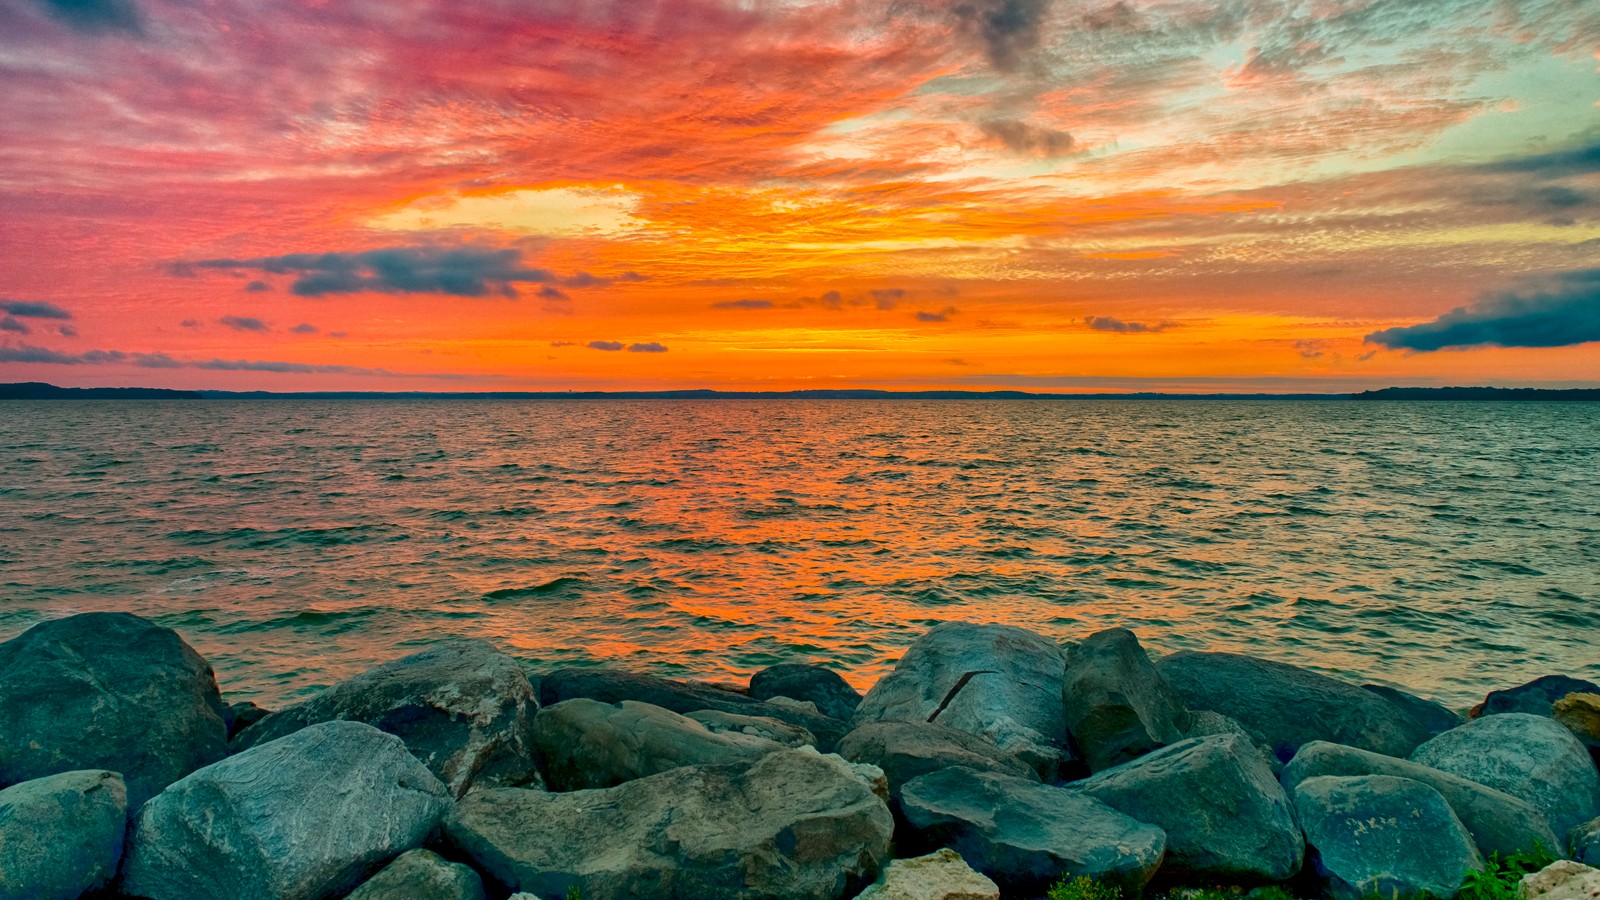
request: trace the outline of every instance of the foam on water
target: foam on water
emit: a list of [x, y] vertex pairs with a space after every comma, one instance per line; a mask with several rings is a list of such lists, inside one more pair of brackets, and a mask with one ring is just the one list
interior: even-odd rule
[[227, 692], [277, 704], [448, 635], [484, 636], [536, 667], [609, 662], [664, 674], [736, 679], [772, 663], [812, 658], [839, 666], [866, 687], [930, 624], [950, 618], [1013, 623], [1068, 640], [1107, 626], [1130, 626], [1156, 651], [1196, 648], [1242, 651], [1414, 689], [1458, 703], [1550, 671], [1600, 678], [1600, 405], [1511, 403], [634, 401], [556, 402], [76, 402], [0, 404], [0, 640], [42, 619], [95, 609], [131, 610], [177, 628], [212, 661]]

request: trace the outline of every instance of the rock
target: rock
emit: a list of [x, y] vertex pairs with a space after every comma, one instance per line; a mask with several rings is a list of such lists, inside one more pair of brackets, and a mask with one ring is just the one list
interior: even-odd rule
[[1595, 900], [1600, 897], [1600, 870], [1569, 860], [1557, 860], [1538, 872], [1524, 875], [1520, 881], [1518, 891], [1521, 900]]
[[1566, 845], [1573, 859], [1591, 866], [1600, 866], [1600, 817], [1573, 828], [1568, 832]]
[[748, 765], [682, 767], [607, 789], [555, 794], [521, 789], [483, 789], [464, 797], [446, 824], [446, 839], [506, 889], [559, 898], [577, 887], [585, 900], [618, 900], [635, 897], [721, 897], [840, 898], [872, 881], [887, 858], [893, 823], [887, 807], [838, 757], [822, 756], [809, 747], [771, 753]]
[[1526, 801], [1474, 781], [1416, 763], [1384, 756], [1355, 748], [1323, 742], [1313, 742], [1304, 746], [1283, 772], [1280, 780], [1291, 795], [1298, 784], [1312, 777], [1383, 775], [1404, 778], [1425, 784], [1442, 794], [1483, 855], [1497, 854], [1504, 858], [1533, 851], [1538, 847], [1550, 852], [1559, 850], [1560, 844], [1542, 812]]
[[271, 711], [262, 708], [250, 701], [241, 701], [225, 705], [224, 710], [224, 719], [227, 731], [227, 736], [230, 741], [247, 728], [271, 714]]
[[737, 733], [712, 733], [697, 721], [648, 704], [626, 701], [613, 705], [581, 697], [545, 707], [536, 715], [532, 740], [542, 760], [547, 783], [552, 790], [565, 791], [613, 787], [618, 784], [684, 766], [747, 763], [784, 747], [774, 742]]
[[1600, 814], [1600, 775], [1582, 744], [1567, 729], [1550, 718], [1522, 713], [1501, 713], [1477, 718], [1418, 747], [1410, 760], [1492, 787], [1528, 802], [1545, 814], [1554, 833], [1560, 835]]
[[1053, 779], [1069, 756], [1062, 700], [1065, 657], [1055, 642], [1029, 631], [1009, 626], [946, 622], [932, 628], [912, 645], [890, 673], [871, 689], [856, 711], [855, 726], [878, 721], [931, 722], [979, 736], [1027, 762], [1046, 780]]
[[1407, 712], [1430, 738], [1463, 724], [1465, 720], [1461, 715], [1437, 702], [1423, 698], [1399, 689], [1383, 685], [1363, 684], [1361, 688], [1388, 700]]
[[814, 714], [787, 704], [766, 703], [736, 691], [704, 683], [680, 681], [611, 669], [561, 669], [544, 676], [538, 689], [541, 703], [548, 705], [576, 698], [588, 698], [604, 703], [616, 703], [627, 700], [651, 704], [682, 715], [703, 710], [714, 710], [742, 715], [773, 718], [809, 730], [817, 739], [819, 750], [830, 751], [849, 728], [845, 722]]
[[451, 640], [419, 653], [394, 660], [332, 686], [305, 701], [268, 716], [239, 735], [234, 750], [248, 749], [317, 723], [336, 720], [363, 722], [399, 738], [458, 798], [478, 781], [488, 784], [521, 784], [538, 777], [529, 735], [538, 704], [526, 676], [515, 661], [479, 640]]
[[1355, 900], [1375, 896], [1429, 896], [1448, 900], [1456, 895], [1469, 872], [1483, 869], [1483, 860], [1469, 835], [1438, 791], [1422, 783], [1392, 776], [1375, 775], [1350, 777], [1323, 776], [1307, 779], [1296, 786], [1293, 801], [1310, 848], [1308, 856], [1316, 872], [1327, 881], [1327, 895], [1336, 900]]
[[1588, 681], [1561, 675], [1546, 675], [1517, 687], [1489, 692], [1481, 706], [1481, 715], [1491, 715], [1509, 713], [1522, 713], [1550, 717], [1554, 703], [1569, 694], [1576, 693], [1600, 694], [1600, 686]]
[[1552, 717], [1570, 731], [1590, 752], [1592, 757], [1600, 758], [1600, 695], [1589, 693], [1572, 693], [1556, 701], [1552, 710]]
[[796, 664], [780, 664], [757, 672], [750, 678], [749, 695], [755, 699], [765, 701], [778, 697], [813, 703], [820, 714], [848, 723], [863, 698], [838, 673], [818, 665]]
[[1212, 710], [1236, 719], [1257, 738], [1266, 742], [1281, 760], [1288, 761], [1302, 744], [1317, 740], [1340, 743], [1392, 756], [1405, 757], [1430, 734], [1399, 706], [1370, 691], [1298, 667], [1237, 654], [1182, 651], [1159, 659], [1155, 665], [1192, 710]]
[[246, 750], [185, 777], [147, 803], [132, 825], [122, 871], [122, 889], [126, 894], [158, 900], [190, 900], [201, 896], [215, 900], [316, 900], [350, 891], [385, 860], [422, 844], [451, 805], [447, 788], [395, 737], [362, 723], [334, 721], [309, 726], [285, 737]]
[[349, 895], [344, 900], [484, 900], [485, 892], [480, 876], [468, 866], [448, 862], [431, 851], [416, 848], [404, 853]]
[[160, 790], [188, 773], [222, 758], [226, 751], [223, 709], [212, 669], [176, 632], [125, 613], [88, 613], [38, 624], [0, 647], [0, 787], [72, 770], [106, 769], [123, 775], [130, 809], [136, 809]]
[[789, 709], [798, 710], [813, 715], [821, 715], [816, 703], [809, 701], [802, 701], [791, 698], [778, 696], [764, 701], [770, 705], [779, 706]]
[[1137, 896], [1161, 864], [1166, 842], [1162, 829], [1130, 818], [1088, 795], [1024, 779], [961, 767], [949, 767], [914, 779], [902, 787], [901, 800], [906, 829], [897, 833], [897, 843], [918, 851], [940, 847], [951, 847], [975, 868], [995, 880], [1006, 893], [1041, 893], [1062, 876], [1084, 875], [1120, 888], [1126, 896]]
[[1233, 734], [1185, 740], [1071, 785], [1072, 791], [1084, 793], [1139, 821], [1163, 828], [1167, 838], [1163, 874], [1200, 878], [1281, 881], [1293, 876], [1301, 867], [1304, 845], [1287, 795], [1274, 776], [1263, 754], [1249, 739]]
[[1237, 735], [1245, 738], [1254, 744], [1261, 752], [1275, 776], [1282, 772], [1283, 762], [1276, 755], [1271, 745], [1261, 741], [1235, 719], [1213, 711], [1204, 710], [1191, 712], [1191, 725], [1185, 735], [1186, 739], [1220, 735]]
[[1107, 769], [1183, 739], [1191, 726], [1190, 715], [1183, 702], [1154, 667], [1132, 631], [1119, 628], [1095, 633], [1072, 649], [1064, 681], [1063, 696], [1067, 729], [1092, 772]]
[[687, 717], [699, 723], [713, 733], [730, 733], [765, 739], [791, 748], [807, 745], [816, 746], [816, 738], [810, 731], [770, 717], [741, 715], [715, 710], [700, 710], [689, 713]]
[[882, 770], [888, 781], [892, 807], [898, 811], [900, 792], [905, 783], [928, 773], [955, 766], [1036, 780], [1038, 776], [1030, 766], [983, 739], [961, 731], [933, 724], [908, 722], [872, 722], [853, 730], [839, 744], [839, 755], [852, 762], [873, 764]]
[[122, 778], [114, 772], [85, 770], [61, 773], [23, 782], [0, 791], [0, 897], [18, 900], [74, 900], [83, 894], [104, 887], [116, 873], [123, 848], [127, 809], [126, 789]]
[[908, 859], [898, 859], [891, 862], [882, 878], [858, 895], [857, 900], [1000, 900], [1000, 889], [992, 880], [975, 871], [954, 851], [946, 848], [927, 855]]

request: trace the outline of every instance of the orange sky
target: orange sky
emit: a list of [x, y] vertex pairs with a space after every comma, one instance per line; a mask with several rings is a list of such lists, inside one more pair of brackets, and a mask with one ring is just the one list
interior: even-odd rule
[[1042, 390], [1339, 391], [1396, 384], [1600, 385], [1600, 7], [1586, 0], [1100, 0], [455, 2], [440, 0], [209, 0], [20, 0], [0, 8], [0, 381], [265, 389], [441, 390], [878, 387]]

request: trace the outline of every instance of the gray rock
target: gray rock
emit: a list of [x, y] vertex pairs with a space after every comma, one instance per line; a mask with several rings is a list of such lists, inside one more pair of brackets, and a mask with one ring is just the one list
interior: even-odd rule
[[1504, 713], [1477, 718], [1418, 747], [1410, 760], [1483, 784], [1527, 801], [1545, 814], [1554, 833], [1560, 835], [1600, 814], [1600, 776], [1583, 745], [1567, 729], [1550, 718], [1524, 713]]
[[784, 747], [774, 742], [737, 733], [713, 733], [694, 720], [648, 704], [626, 701], [613, 705], [581, 697], [545, 707], [536, 715], [532, 739], [542, 760], [547, 784], [552, 790], [563, 791], [604, 788], [684, 766], [747, 763]]
[[1320, 739], [1402, 758], [1428, 737], [1428, 731], [1399, 706], [1370, 691], [1295, 666], [1236, 654], [1182, 651], [1162, 658], [1154, 663], [1192, 710], [1212, 710], [1236, 719], [1256, 737], [1266, 742], [1281, 760], [1288, 761], [1302, 744]]
[[127, 894], [159, 900], [260, 900], [318, 900], [348, 892], [390, 857], [423, 844], [450, 806], [449, 791], [397, 738], [362, 723], [335, 721], [314, 725], [237, 754], [185, 777], [146, 804], [133, 823], [122, 868], [122, 890]]
[[910, 722], [872, 722], [853, 730], [840, 741], [838, 751], [842, 757], [853, 762], [870, 764], [882, 769], [888, 781], [892, 807], [898, 810], [900, 793], [905, 783], [928, 773], [955, 766], [1034, 780], [1039, 779], [1032, 767], [980, 737], [938, 725]]
[[1557, 860], [1538, 872], [1524, 875], [1519, 883], [1517, 893], [1521, 900], [1594, 900], [1600, 896], [1600, 870], [1571, 860]]
[[934, 627], [911, 646], [890, 674], [873, 686], [856, 711], [855, 726], [877, 721], [932, 722], [982, 737], [1029, 763], [1044, 779], [1053, 779], [1069, 756], [1062, 700], [1065, 659], [1059, 645], [1035, 633], [1009, 626], [947, 622]]
[[1190, 726], [1184, 738], [1195, 738], [1222, 735], [1237, 735], [1250, 741], [1259, 749], [1271, 768], [1275, 776], [1281, 773], [1284, 763], [1276, 755], [1272, 746], [1260, 740], [1236, 720], [1223, 714], [1208, 710], [1190, 712]]
[[1484, 862], [1472, 840], [1442, 796], [1426, 784], [1392, 776], [1376, 775], [1349, 777], [1326, 776], [1307, 779], [1296, 786], [1293, 801], [1311, 850], [1308, 856], [1316, 872], [1327, 881], [1327, 894], [1335, 900], [1357, 900], [1374, 896], [1430, 896], [1446, 900], [1455, 896], [1469, 872], [1482, 869]]
[[1568, 832], [1566, 848], [1574, 860], [1592, 866], [1600, 866], [1600, 817], [1577, 826]]
[[1258, 748], [1249, 739], [1238, 735], [1219, 735], [1182, 741], [1069, 786], [1135, 819], [1164, 829], [1168, 841], [1163, 873], [1202, 878], [1279, 881], [1292, 877], [1301, 868], [1304, 844], [1288, 798]]
[[886, 806], [839, 757], [819, 755], [810, 747], [767, 754], [752, 765], [697, 766], [675, 769], [608, 789], [555, 794], [517, 789], [478, 789], [462, 800], [446, 825], [446, 838], [482, 870], [509, 890], [560, 898], [577, 887], [585, 900], [616, 900], [643, 896], [667, 898], [840, 898], [872, 881], [887, 859], [893, 820]]
[[903, 786], [901, 798], [906, 828], [896, 841], [915, 852], [944, 846], [955, 850], [972, 866], [995, 881], [1008, 893], [1042, 892], [1061, 877], [1083, 875], [1121, 888], [1126, 896], [1137, 896], [1161, 864], [1166, 842], [1162, 829], [1136, 820], [1083, 793], [1013, 777], [954, 766], [916, 778]]
[[1407, 712], [1421, 727], [1430, 738], [1459, 726], [1466, 721], [1463, 716], [1439, 703], [1390, 686], [1363, 683], [1362, 688], [1388, 700]]
[[830, 751], [849, 728], [845, 722], [809, 712], [791, 705], [762, 702], [735, 690], [704, 683], [680, 681], [611, 669], [560, 669], [545, 675], [540, 681], [539, 696], [541, 704], [550, 705], [570, 699], [586, 698], [609, 704], [630, 700], [654, 705], [682, 715], [703, 710], [715, 710], [743, 715], [773, 718], [808, 730], [817, 738], [819, 750]]
[[74, 900], [83, 894], [104, 887], [116, 873], [123, 847], [127, 808], [125, 786], [119, 774], [106, 771], [71, 771], [24, 782], [0, 791], [0, 898], [15, 900]]
[[975, 871], [954, 851], [946, 848], [924, 856], [892, 861], [882, 877], [858, 896], [857, 900], [1000, 900], [1000, 890], [992, 880]]
[[240, 734], [233, 745], [237, 752], [274, 740], [316, 723], [337, 720], [363, 722], [398, 737], [458, 798], [480, 780], [486, 785], [521, 784], [538, 777], [529, 734], [538, 705], [529, 681], [515, 661], [479, 640], [451, 640], [424, 651], [385, 664], [334, 685], [311, 698], [266, 717]]
[[224, 707], [224, 718], [228, 737], [230, 741], [247, 728], [253, 725], [270, 715], [271, 711], [265, 709], [250, 701], [241, 701], [228, 704]]
[[1552, 709], [1552, 717], [1570, 731], [1589, 751], [1592, 757], [1600, 763], [1600, 695], [1588, 693], [1572, 693], [1556, 701]]
[[1399, 777], [1426, 784], [1439, 792], [1468, 831], [1482, 854], [1507, 857], [1541, 848], [1551, 853], [1561, 847], [1543, 813], [1526, 801], [1474, 781], [1416, 763], [1337, 744], [1313, 742], [1304, 746], [1283, 772], [1280, 781], [1291, 795], [1298, 784], [1312, 777], [1383, 775]]
[[485, 892], [480, 876], [468, 866], [448, 862], [425, 848], [405, 852], [350, 894], [345, 900], [484, 900]]
[[1095, 633], [1073, 648], [1069, 657], [1063, 693], [1067, 729], [1092, 772], [1107, 769], [1183, 739], [1191, 724], [1191, 715], [1177, 694], [1155, 668], [1133, 632], [1120, 628]]
[[1588, 681], [1561, 675], [1546, 675], [1517, 687], [1489, 692], [1480, 708], [1483, 716], [1508, 713], [1523, 713], [1548, 717], [1552, 715], [1552, 707], [1555, 702], [1570, 693], [1583, 693], [1600, 694], [1600, 686]]
[[226, 751], [223, 707], [211, 667], [175, 632], [125, 613], [88, 613], [38, 624], [0, 647], [0, 787], [72, 770], [106, 769], [123, 775], [130, 809], [137, 809], [144, 801], [189, 772], [222, 758]]
[[689, 713], [687, 717], [699, 723], [711, 732], [736, 734], [768, 740], [790, 748], [808, 745], [816, 746], [817, 741], [814, 735], [807, 730], [770, 717], [741, 715], [715, 710], [700, 710]]
[[764, 701], [779, 697], [812, 702], [821, 714], [838, 720], [850, 721], [861, 700], [861, 695], [834, 671], [817, 665], [799, 664], [782, 664], [759, 671], [752, 676], [749, 685], [749, 695], [755, 699]]

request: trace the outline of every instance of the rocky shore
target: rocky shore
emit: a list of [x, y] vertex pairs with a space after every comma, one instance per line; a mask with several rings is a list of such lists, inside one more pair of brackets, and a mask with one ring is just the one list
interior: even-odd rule
[[1491, 694], [1464, 715], [1396, 688], [1348, 683], [1285, 664], [1225, 653], [1182, 652], [1152, 659], [1128, 630], [1103, 631], [1068, 646], [1016, 627], [948, 622], [929, 630], [863, 698], [835, 672], [815, 665], [776, 665], [737, 688], [596, 668], [533, 673], [483, 641], [450, 641], [385, 664], [280, 711], [223, 702], [210, 666], [176, 633], [129, 614], [91, 613], [43, 623], [0, 646], [0, 900], [134, 897], [152, 900], [381, 900], [791, 898], [1133, 900], [1138, 897], [1286, 899], [1291, 897], [1576, 900], [1600, 896], [1599, 686], [1557, 674]]

